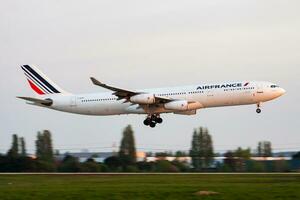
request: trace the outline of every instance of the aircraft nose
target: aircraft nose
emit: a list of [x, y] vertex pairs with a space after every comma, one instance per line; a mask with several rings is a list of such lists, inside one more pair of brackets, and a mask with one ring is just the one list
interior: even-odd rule
[[282, 95], [284, 95], [286, 92], [287, 91], [282, 88], [279, 89], [279, 94]]

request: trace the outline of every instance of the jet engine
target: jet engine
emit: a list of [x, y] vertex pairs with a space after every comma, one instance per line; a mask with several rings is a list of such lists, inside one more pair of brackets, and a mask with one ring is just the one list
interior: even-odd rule
[[130, 98], [130, 102], [140, 104], [154, 104], [155, 102], [155, 98], [154, 94], [137, 94], [139, 95], [135, 95], [131, 97]]
[[169, 110], [182, 111], [194, 110], [199, 109], [203, 107], [199, 102], [193, 102], [189, 103], [188, 101], [184, 100], [177, 100], [179, 101], [174, 101], [164, 104], [165, 109]]

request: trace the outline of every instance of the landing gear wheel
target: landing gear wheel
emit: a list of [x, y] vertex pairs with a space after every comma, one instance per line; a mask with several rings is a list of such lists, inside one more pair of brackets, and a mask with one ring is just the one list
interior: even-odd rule
[[256, 111], [258, 114], [261, 113], [261, 109], [259, 108], [257, 108]]
[[155, 122], [150, 122], [150, 127], [153, 128], [157, 125], [156, 124]]
[[156, 119], [156, 122], [160, 124], [163, 122], [163, 119], [159, 117], [159, 118]]
[[148, 117], [147, 119], [145, 119], [143, 123], [144, 123], [145, 126], [149, 126], [151, 121], [150, 120]]
[[150, 115], [150, 113], [144, 121], [143, 120], [144, 125], [149, 126], [152, 128], [156, 127], [157, 124], [161, 124], [163, 121], [163, 119], [159, 117], [161, 116], [158, 114], [154, 114]]

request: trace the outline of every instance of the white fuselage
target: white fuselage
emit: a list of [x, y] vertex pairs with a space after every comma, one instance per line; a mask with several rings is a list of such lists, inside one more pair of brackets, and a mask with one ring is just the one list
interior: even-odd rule
[[176, 100], [185, 100], [189, 102], [196, 102], [200, 105], [195, 109], [183, 111], [181, 110], [169, 110], [165, 108], [164, 104], [144, 105], [134, 104], [123, 99], [119, 100], [112, 92], [105, 93], [85, 94], [74, 95], [72, 94], [56, 94], [48, 95], [45, 97], [53, 100], [53, 104], [46, 108], [67, 112], [86, 115], [110, 115], [133, 114], [151, 114], [170, 113], [170, 112], [178, 114], [195, 114], [197, 109], [213, 107], [257, 104], [277, 98], [285, 93], [284, 89], [279, 87], [274, 84], [267, 82], [249, 81], [236, 81], [238, 82], [233, 82], [213, 84], [201, 84], [193, 86], [162, 88], [139, 90], [147, 93], [151, 93], [158, 97], [164, 97]]

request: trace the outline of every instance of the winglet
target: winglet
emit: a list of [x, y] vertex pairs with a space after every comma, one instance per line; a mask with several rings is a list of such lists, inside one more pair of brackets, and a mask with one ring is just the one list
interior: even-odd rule
[[101, 85], [99, 86], [105, 85], [99, 81], [95, 78], [94, 77], [90, 77], [90, 78], [94, 85]]

